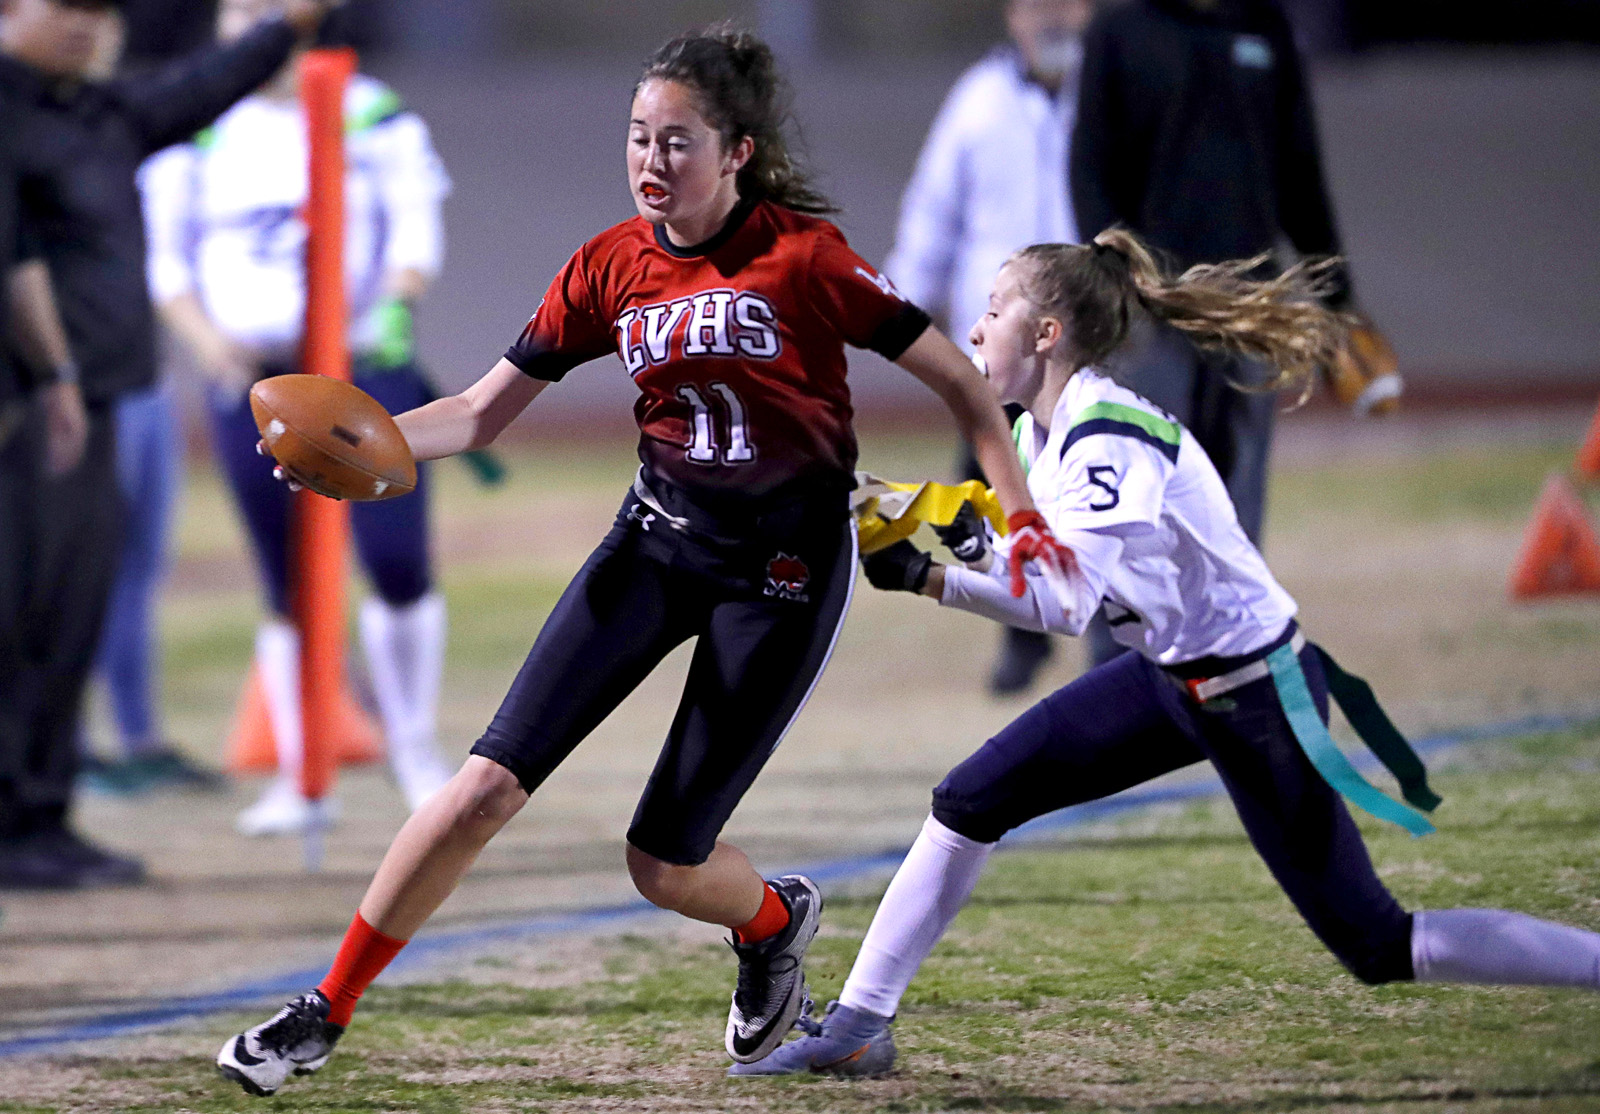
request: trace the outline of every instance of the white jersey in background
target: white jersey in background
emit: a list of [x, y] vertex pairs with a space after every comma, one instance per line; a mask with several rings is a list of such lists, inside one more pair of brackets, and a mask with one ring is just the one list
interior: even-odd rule
[[1041, 574], [1029, 571], [1025, 596], [1013, 599], [1006, 570], [1007, 540], [999, 539], [989, 573], [948, 567], [941, 603], [1029, 629], [1080, 635], [1103, 599], [1114, 639], [1159, 664], [1170, 665], [1213, 655], [1234, 656], [1256, 651], [1280, 634], [1298, 609], [1244, 533], [1216, 469], [1189, 432], [1152, 403], [1087, 367], [1071, 377], [1054, 410], [1047, 435], [1026, 412], [1017, 423], [1018, 449], [1027, 472], [1029, 491], [1056, 536], [1075, 553], [1079, 569], [1066, 580], [1067, 599]]
[[[158, 305], [193, 290], [210, 318], [228, 337], [272, 355], [291, 356], [303, 331], [305, 225], [302, 215], [308, 192], [307, 145], [300, 105], [252, 95], [239, 103], [196, 139], [153, 156], [140, 172], [149, 244], [149, 283]], [[346, 92], [347, 176], [346, 267], [350, 305], [352, 350], [359, 355], [377, 343], [377, 323], [368, 316], [383, 296], [385, 274], [413, 268], [430, 278], [437, 276], [443, 257], [441, 206], [451, 186], [421, 118], [404, 109], [398, 96], [375, 79], [357, 75]]]
[[932, 126], [903, 199], [895, 246], [882, 268], [908, 299], [946, 322], [950, 335], [968, 351], [967, 330], [984, 313], [995, 274], [1014, 251], [1037, 242], [1073, 242], [1078, 238], [1069, 195], [1068, 155], [1076, 105], [1076, 82], [1069, 79], [1055, 96], [1028, 77], [1017, 50], [1002, 46], [967, 71], [953, 87]]

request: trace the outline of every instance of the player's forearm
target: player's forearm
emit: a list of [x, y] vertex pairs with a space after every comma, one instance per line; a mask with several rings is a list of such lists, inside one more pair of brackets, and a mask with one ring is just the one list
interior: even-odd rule
[[951, 411], [964, 438], [973, 446], [975, 455], [1007, 516], [1035, 508], [1017, 457], [1005, 416], [994, 393], [967, 357], [947, 337], [930, 327], [901, 357], [897, 362], [937, 393]]
[[987, 399], [989, 406], [975, 414], [971, 428], [965, 432], [984, 476], [994, 490], [997, 498], [1008, 517], [1022, 511], [1036, 509], [1016, 452], [1014, 442], [1006, 426], [1004, 414], [990, 393]]
[[[1082, 633], [1088, 618], [1066, 601], [1061, 600], [1042, 577], [1028, 577], [1024, 594], [1014, 598], [1005, 582], [992, 576], [965, 569], [936, 567], [930, 574], [924, 591], [945, 606], [967, 611], [1006, 625], [1022, 629], [1077, 636]], [[934, 571], [938, 571], [936, 595]]]
[[416, 460], [432, 460], [488, 447], [510, 423], [549, 384], [526, 375], [503, 358], [485, 376], [462, 393], [437, 400], [398, 416], [396, 420]]

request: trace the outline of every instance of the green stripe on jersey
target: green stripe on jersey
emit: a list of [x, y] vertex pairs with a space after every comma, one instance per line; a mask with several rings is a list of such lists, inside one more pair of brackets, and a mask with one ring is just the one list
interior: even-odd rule
[[1017, 418], [1013, 425], [1012, 432], [1018, 457], [1025, 475], [1030, 471], [1030, 464], [1023, 446], [1023, 440], [1025, 433], [1025, 426], [1028, 416], [1025, 412]]
[[401, 113], [404, 107], [403, 102], [399, 95], [392, 90], [384, 89], [376, 94], [372, 102], [350, 113], [346, 123], [346, 134], [356, 134], [376, 126]]
[[1091, 405], [1073, 417], [1072, 428], [1096, 420], [1110, 420], [1124, 423], [1138, 427], [1157, 440], [1177, 447], [1181, 441], [1181, 427], [1178, 423], [1164, 419], [1141, 409], [1113, 402], [1100, 402]]

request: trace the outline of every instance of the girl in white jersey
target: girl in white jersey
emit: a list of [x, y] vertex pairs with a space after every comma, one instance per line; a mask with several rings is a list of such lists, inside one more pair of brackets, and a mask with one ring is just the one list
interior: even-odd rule
[[[912, 591], [1012, 625], [1079, 635], [1103, 600], [1117, 641], [1132, 649], [1039, 702], [953, 770], [935, 791], [933, 812], [885, 894], [838, 1002], [803, 1035], [755, 1064], [734, 1064], [731, 1075], [881, 1074], [896, 1057], [889, 1025], [915, 972], [967, 899], [996, 840], [1040, 814], [1103, 797], [1204, 759], [1215, 765], [1256, 849], [1315, 933], [1353, 974], [1368, 984], [1407, 980], [1600, 987], [1600, 935], [1495, 909], [1407, 913], [1381, 883], [1341, 796], [1418, 834], [1433, 830], [1421, 813], [1437, 804], [1420, 765], [1360, 681], [1345, 674], [1297, 631], [1296, 606], [1246, 538], [1218, 473], [1186, 429], [1100, 370], [1126, 339], [1131, 317], [1150, 312], [1204, 343], [1232, 346], [1284, 369], [1274, 388], [1300, 383], [1343, 342], [1344, 322], [1316, 304], [1318, 267], [1298, 267], [1266, 283], [1247, 279], [1261, 260], [1194, 269], [1169, 280], [1131, 233], [1109, 229], [1089, 245], [1035, 245], [1016, 254], [1001, 271], [972, 339], [1001, 398], [1028, 407], [1016, 431], [1031, 493], [1057, 536], [1077, 554], [1077, 566], [1063, 582], [1029, 574], [1018, 597], [1008, 582], [1003, 541], [989, 543], [972, 515], [940, 533], [967, 567], [943, 567], [905, 541], [867, 559], [867, 574], [877, 588]], [[1399, 778], [1411, 807], [1381, 794], [1342, 759], [1325, 730], [1329, 689], [1369, 744]]]

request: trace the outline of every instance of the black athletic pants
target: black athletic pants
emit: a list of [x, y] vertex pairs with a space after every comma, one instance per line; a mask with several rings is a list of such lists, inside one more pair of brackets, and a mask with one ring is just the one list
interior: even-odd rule
[[653, 480], [650, 491], [664, 515], [630, 492], [610, 532], [559, 600], [490, 726], [471, 751], [507, 767], [530, 794], [672, 649], [691, 638], [698, 639], [681, 702], [627, 835], [631, 845], [669, 864], [695, 865], [706, 861], [724, 824], [800, 711], [831, 654], [850, 599], [855, 575], [855, 536], [843, 488], [744, 511], [709, 514], [681, 490]]
[[[1198, 761], [1209, 760], [1217, 769], [1253, 845], [1313, 931], [1353, 974], [1367, 983], [1412, 979], [1411, 918], [1378, 879], [1360, 835], [1341, 797], [1318, 773], [1295, 738], [1270, 676], [1197, 706], [1163, 670], [1136, 653], [1128, 653], [1094, 669], [1035, 705], [952, 771], [934, 793], [934, 817], [951, 829], [979, 842], [991, 842], [1034, 817], [1075, 804], [1100, 799]], [[1299, 657], [1322, 718], [1327, 718], [1327, 686], [1315, 649], [1308, 646]], [[1261, 655], [1187, 663], [1186, 677], [1215, 677]]]
[[116, 473], [114, 409], [109, 406], [90, 407], [88, 440], [83, 462], [65, 477], [49, 477], [45, 462], [43, 414], [34, 406], [26, 423], [0, 453], [0, 838], [22, 836], [66, 823], [77, 769], [78, 724], [86, 681], [92, 666], [120, 551], [123, 505]]

